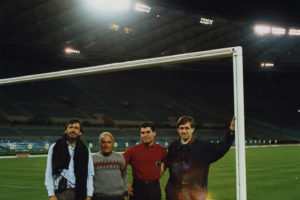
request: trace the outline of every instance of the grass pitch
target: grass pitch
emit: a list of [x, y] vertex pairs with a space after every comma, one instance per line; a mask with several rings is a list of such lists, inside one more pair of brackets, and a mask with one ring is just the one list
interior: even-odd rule
[[[280, 200], [284, 199], [291, 200], [299, 200], [300, 182], [300, 146], [279, 146], [281, 147], [249, 148], [246, 149], [247, 175], [247, 200]], [[46, 164], [46, 157], [41, 157], [37, 158], [24, 158], [0, 159], [0, 200], [48, 200], [47, 192], [44, 185], [44, 176]], [[235, 170], [235, 152], [232, 148], [222, 159], [211, 165], [208, 183], [208, 188], [209, 196], [207, 200], [232, 200], [236, 199]], [[164, 190], [168, 177], [167, 171], [162, 178], [162, 184], [163, 200], [165, 195]], [[131, 171], [129, 168], [128, 172], [131, 176]]]

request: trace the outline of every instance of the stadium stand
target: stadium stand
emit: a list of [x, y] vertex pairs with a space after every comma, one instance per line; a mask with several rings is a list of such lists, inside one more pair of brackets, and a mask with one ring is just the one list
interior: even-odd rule
[[[171, 71], [159, 69], [165, 79], [155, 76], [155, 71], [146, 71], [146, 78], [140, 76], [141, 73], [131, 72], [96, 75], [88, 77], [78, 77], [70, 79], [50, 81], [5, 87], [1, 91], [0, 110], [2, 114], [1, 123], [6, 127], [0, 129], [0, 139], [16, 146], [14, 151], [25, 150], [30, 142], [40, 150], [47, 151], [44, 147], [49, 139], [53, 141], [59, 137], [62, 132], [66, 118], [79, 117], [84, 123], [84, 136], [87, 145], [92, 144], [94, 151], [98, 148], [98, 135], [104, 131], [111, 131], [118, 142], [117, 148], [123, 149], [135, 144], [139, 141], [138, 126], [142, 121], [153, 121], [157, 126], [157, 139], [160, 143], [165, 145], [178, 138], [176, 131], [176, 119], [182, 114], [195, 116], [197, 124], [196, 131], [198, 137], [210, 141], [217, 142], [223, 135], [226, 124], [232, 117], [233, 103], [233, 95], [231, 77], [228, 73], [220, 74], [216, 77], [211, 74], [205, 74], [190, 72], [185, 72], [187, 78], [178, 78], [181, 73], [180, 69]], [[296, 102], [290, 94], [293, 90], [288, 83], [278, 86], [270, 81], [262, 86], [261, 82], [245, 85], [246, 139], [248, 145], [272, 143], [298, 143], [300, 138], [297, 132], [297, 114], [285, 116], [279, 124], [278, 114], [291, 109]], [[2, 151], [10, 152], [9, 147], [1, 145]], [[272, 108], [281, 108], [276, 111]]]
[[20, 135], [13, 130], [14, 129], [9, 128], [0, 128], [0, 136], [18, 136]]

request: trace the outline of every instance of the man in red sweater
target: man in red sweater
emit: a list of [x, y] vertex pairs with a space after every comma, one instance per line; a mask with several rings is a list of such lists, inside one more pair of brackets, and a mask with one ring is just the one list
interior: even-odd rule
[[142, 143], [134, 146], [125, 151], [124, 156], [126, 163], [131, 165], [132, 167], [133, 183], [128, 183], [128, 192], [130, 196], [130, 199], [137, 200], [161, 200], [161, 195], [160, 184], [159, 180], [162, 174], [161, 165], [164, 164], [166, 157], [166, 149], [158, 144], [155, 143], [154, 140], [156, 133], [154, 124], [146, 122], [140, 125], [140, 136]]

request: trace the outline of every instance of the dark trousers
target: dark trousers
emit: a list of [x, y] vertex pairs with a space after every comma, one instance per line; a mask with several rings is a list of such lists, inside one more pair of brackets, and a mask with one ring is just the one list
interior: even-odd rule
[[207, 190], [200, 187], [192, 187], [188, 185], [174, 186], [167, 184], [165, 191], [166, 191], [166, 200], [206, 200], [207, 194]]
[[73, 190], [68, 189], [62, 192], [55, 192], [55, 194], [58, 200], [75, 200], [75, 190], [71, 189]]
[[161, 200], [161, 195], [160, 184], [158, 180], [150, 183], [146, 183], [142, 181], [133, 181], [133, 196], [130, 196], [129, 200]]
[[165, 189], [166, 195], [166, 200], [178, 200], [178, 195], [179, 189], [178, 189], [174, 187], [169, 184], [168, 183]]

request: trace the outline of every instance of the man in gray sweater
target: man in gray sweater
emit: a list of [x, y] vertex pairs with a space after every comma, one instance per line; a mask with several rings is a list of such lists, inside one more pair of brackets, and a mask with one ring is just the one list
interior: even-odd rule
[[114, 138], [112, 134], [108, 132], [102, 132], [99, 137], [99, 144], [101, 148], [101, 151], [93, 156], [93, 160], [95, 173], [94, 178], [94, 192], [92, 200], [126, 200], [127, 194], [127, 177], [126, 166], [124, 158], [122, 155], [116, 152], [113, 152], [114, 142]]

